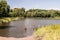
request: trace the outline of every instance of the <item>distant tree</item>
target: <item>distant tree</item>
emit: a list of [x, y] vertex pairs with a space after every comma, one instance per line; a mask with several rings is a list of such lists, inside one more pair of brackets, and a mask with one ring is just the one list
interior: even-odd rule
[[25, 15], [24, 12], [25, 14], [25, 8], [13, 8], [15, 9], [11, 9], [9, 14], [13, 17], [21, 17]]

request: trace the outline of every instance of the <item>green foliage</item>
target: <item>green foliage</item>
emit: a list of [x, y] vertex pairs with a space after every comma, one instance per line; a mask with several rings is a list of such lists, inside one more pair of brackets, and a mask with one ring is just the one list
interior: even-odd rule
[[26, 11], [25, 12], [25, 8], [18, 8], [10, 9], [10, 6], [8, 5], [6, 0], [0, 0], [0, 18], [3, 17], [34, 17], [47, 18], [51, 18], [60, 17], [60, 11], [58, 10], [48, 10], [36, 9], [30, 9]]
[[7, 4], [6, 0], [0, 0], [0, 17], [8, 17], [9, 12], [10, 8], [11, 7]]
[[25, 10], [24, 8], [13, 8], [15, 9], [11, 9], [9, 13], [10, 17], [20, 17], [24, 16]]

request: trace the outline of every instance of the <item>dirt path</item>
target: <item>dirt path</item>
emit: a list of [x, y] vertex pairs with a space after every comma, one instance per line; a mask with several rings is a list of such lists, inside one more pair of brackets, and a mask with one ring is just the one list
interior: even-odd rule
[[27, 36], [29, 37], [21, 38], [17, 38], [9, 37], [11, 38], [4, 37], [0, 37], [0, 40], [34, 40], [34, 37], [32, 36]]

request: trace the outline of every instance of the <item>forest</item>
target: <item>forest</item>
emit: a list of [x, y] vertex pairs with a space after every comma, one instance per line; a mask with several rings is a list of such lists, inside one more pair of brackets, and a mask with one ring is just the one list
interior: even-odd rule
[[52, 9], [51, 10], [39, 9], [33, 9], [35, 8], [27, 10], [24, 8], [15, 8], [11, 9], [9, 4], [8, 4], [6, 0], [1, 0], [0, 3], [0, 18], [7, 17], [25, 17], [23, 18], [30, 17], [34, 17], [47, 18], [51, 18], [60, 17], [60, 10], [56, 10]]

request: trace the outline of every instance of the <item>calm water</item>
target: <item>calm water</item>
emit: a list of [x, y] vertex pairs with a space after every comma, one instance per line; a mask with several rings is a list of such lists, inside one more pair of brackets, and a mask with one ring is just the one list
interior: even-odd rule
[[17, 37], [17, 38], [21, 37], [25, 37], [33, 34], [34, 30], [33, 32], [33, 28], [37, 28], [39, 26], [45, 25], [56, 24], [60, 24], [60, 20], [44, 20], [33, 18], [29, 18], [31, 19], [25, 18], [27, 19], [20, 19], [16, 21], [12, 21], [9, 25], [10, 27], [9, 28], [1, 29], [0, 30], [0, 36], [7, 37]]

